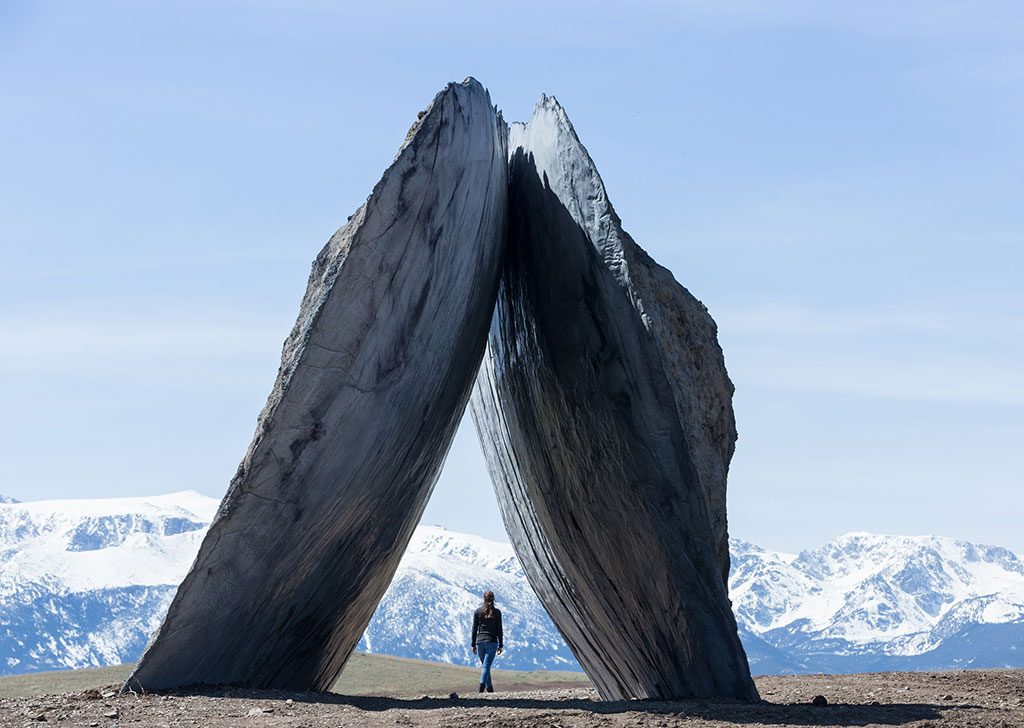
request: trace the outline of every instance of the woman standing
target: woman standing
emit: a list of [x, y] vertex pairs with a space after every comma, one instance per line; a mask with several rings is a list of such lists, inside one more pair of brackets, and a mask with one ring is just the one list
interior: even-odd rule
[[483, 595], [483, 605], [474, 612], [472, 631], [472, 647], [473, 653], [478, 655], [482, 665], [482, 670], [478, 692], [493, 692], [493, 686], [491, 680], [491, 666], [496, 655], [500, 655], [503, 650], [503, 635], [501, 611], [494, 606], [495, 597], [493, 591], [485, 591]]

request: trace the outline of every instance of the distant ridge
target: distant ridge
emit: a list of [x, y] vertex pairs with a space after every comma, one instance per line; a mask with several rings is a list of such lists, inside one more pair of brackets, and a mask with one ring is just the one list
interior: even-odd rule
[[[733, 538], [731, 596], [754, 673], [883, 671], [967, 667], [1024, 667], [1024, 559], [1006, 549], [933, 536], [914, 537], [851, 533], [799, 554], [782, 554]], [[135, 660], [162, 617], [177, 584], [190, 565], [219, 501], [190, 490], [156, 497], [6, 502], [0, 510], [0, 674], [118, 664]], [[474, 661], [469, 649], [469, 617], [485, 587], [495, 591], [505, 615], [508, 649], [502, 664], [508, 669], [579, 669], [530, 588], [509, 544], [423, 525], [417, 531], [389, 589], [360, 642], [359, 650], [467, 665]]]
[[760, 672], [850, 672], [870, 670], [938, 669], [960, 667], [1024, 667], [1024, 559], [1007, 549], [934, 536], [886, 536], [854, 531], [798, 555], [781, 554], [738, 540], [732, 540], [731, 596], [741, 627], [748, 633], [748, 652]]

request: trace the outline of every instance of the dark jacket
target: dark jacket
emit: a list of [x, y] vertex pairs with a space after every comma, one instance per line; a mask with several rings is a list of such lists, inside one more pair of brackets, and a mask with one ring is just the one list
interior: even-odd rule
[[492, 617], [486, 617], [484, 607], [476, 609], [473, 617], [472, 636], [472, 646], [482, 643], [497, 642], [499, 647], [503, 647], [503, 635], [501, 610], [492, 607]]

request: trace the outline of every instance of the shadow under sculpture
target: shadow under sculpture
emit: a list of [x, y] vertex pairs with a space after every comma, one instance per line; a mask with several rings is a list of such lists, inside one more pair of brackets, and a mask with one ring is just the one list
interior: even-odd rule
[[492, 329], [471, 406], [507, 531], [533, 588], [604, 699], [710, 696], [758, 699], [727, 594], [728, 557], [725, 504], [726, 475], [736, 438], [731, 401], [733, 390], [716, 337], [717, 329], [707, 310], [623, 232], [594, 165], [555, 99], [541, 98], [528, 125], [513, 124], [510, 130], [509, 224], [506, 257]]
[[237, 684], [262, 688], [329, 689], [340, 673], [387, 588], [425, 506], [466, 405], [486, 339], [498, 278], [506, 225], [506, 129], [477, 81], [450, 85], [434, 99], [367, 200], [317, 256], [295, 327], [285, 343], [279, 375], [257, 425], [255, 437], [167, 614], [126, 686], [151, 690], [199, 684]]
[[250, 446], [192, 566], [126, 688], [158, 690], [204, 683], [324, 691], [337, 679], [390, 582], [438, 475], [479, 368], [472, 408], [510, 538], [535, 591], [604, 698], [757, 697], [728, 601], [725, 479], [736, 436], [729, 383], [713, 322], [704, 307], [623, 233], [592, 162], [555, 99], [542, 98], [529, 124], [507, 128], [480, 83], [469, 78], [438, 93], [367, 201], [318, 255], [295, 327], [285, 344], [281, 369]]

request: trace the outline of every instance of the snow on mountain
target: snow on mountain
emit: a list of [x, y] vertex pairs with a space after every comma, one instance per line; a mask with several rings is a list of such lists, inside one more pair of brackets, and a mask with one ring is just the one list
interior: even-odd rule
[[0, 504], [0, 673], [6, 673], [115, 664], [136, 659], [167, 608], [175, 588], [189, 568], [218, 502], [193, 491], [154, 497], [92, 500], [58, 500]]
[[[831, 671], [873, 668], [885, 656], [905, 665], [933, 666], [928, 655], [968, 626], [983, 624], [1015, 624], [1020, 664], [1024, 664], [1024, 559], [1005, 549], [932, 536], [887, 536], [852, 532], [797, 556], [779, 554], [735, 540], [732, 544], [734, 559], [730, 583], [734, 608], [743, 627], [772, 646], [785, 651], [788, 659], [809, 669], [823, 667]], [[975, 666], [1004, 666], [1003, 661], [989, 664], [981, 646], [976, 654], [964, 654], [934, 667]]]
[[357, 648], [365, 651], [468, 665], [473, 664], [475, 659], [470, 650], [471, 615], [480, 604], [483, 591], [494, 590], [503, 616], [506, 650], [502, 658], [502, 666], [509, 669], [580, 669], [578, 665], [530, 587], [510, 545], [430, 526], [419, 526], [391, 584]]
[[183, 492], [157, 497], [90, 500], [58, 500], [4, 504], [0, 521], [0, 542], [3, 546], [1, 574], [17, 574], [18, 580], [0, 579], [0, 599], [21, 580], [55, 579], [65, 591], [79, 591], [144, 584], [175, 584], [183, 578], [218, 504], [215, 500], [194, 492]]
[[[929, 536], [913, 537], [850, 533], [799, 555], [785, 554], [733, 539], [730, 590], [743, 641], [755, 673], [1024, 666], [1024, 559], [1006, 549]], [[0, 503], [0, 674], [112, 664], [136, 659], [165, 612], [178, 582], [189, 568], [219, 502], [193, 491], [157, 497]], [[576, 662], [530, 588], [509, 544], [423, 525], [417, 529], [391, 585], [359, 644], [360, 650], [472, 665], [469, 634], [471, 615], [486, 588], [495, 591], [504, 615], [507, 652], [501, 663], [507, 669], [578, 669]]]
[[[0, 674], [113, 664], [136, 660], [166, 611], [175, 590], [194, 558], [219, 501], [191, 491], [156, 497], [94, 500], [61, 500], [0, 504]], [[472, 665], [468, 622], [485, 588], [495, 591], [504, 614], [507, 650], [502, 663], [507, 668], [533, 669], [544, 668], [578, 669], [574, 659], [530, 588], [510, 545], [426, 525], [417, 529], [393, 581], [359, 645], [362, 650]]]

